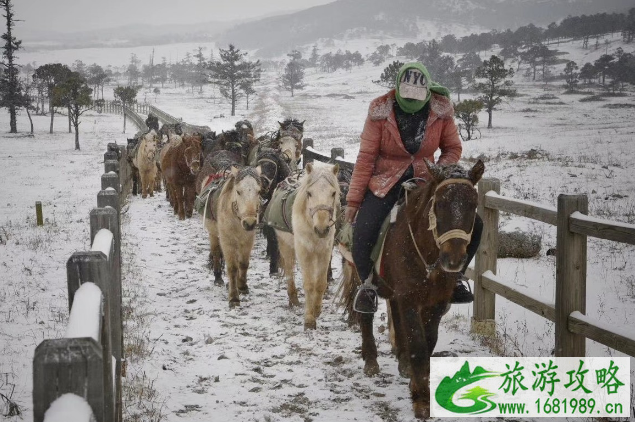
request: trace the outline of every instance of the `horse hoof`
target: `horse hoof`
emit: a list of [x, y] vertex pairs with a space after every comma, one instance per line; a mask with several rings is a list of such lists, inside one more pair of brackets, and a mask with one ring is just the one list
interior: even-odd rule
[[312, 322], [305, 322], [304, 325], [304, 330], [316, 330], [316, 322], [314, 321]]
[[432, 353], [432, 357], [457, 357], [459, 356], [455, 353], [450, 351], [441, 351], [437, 352]]
[[243, 287], [245, 288], [239, 288], [238, 290], [240, 294], [249, 294], [249, 288], [247, 287]]
[[233, 299], [229, 301], [229, 305], [230, 309], [238, 307], [240, 307], [240, 300], [236, 299]]
[[378, 364], [376, 360], [372, 360], [374, 361], [370, 361], [366, 362], [364, 369], [364, 373], [367, 377], [371, 377], [376, 375], [380, 373], [380, 369]]
[[147, 194], [142, 194], [142, 198], [144, 199], [147, 198]]
[[214, 285], [217, 286], [221, 287], [225, 285], [224, 281], [222, 279], [218, 278], [214, 280]]
[[413, 403], [413, 408], [415, 416], [415, 418], [423, 420], [428, 419], [430, 416], [430, 411], [429, 406], [425, 405], [421, 403]]

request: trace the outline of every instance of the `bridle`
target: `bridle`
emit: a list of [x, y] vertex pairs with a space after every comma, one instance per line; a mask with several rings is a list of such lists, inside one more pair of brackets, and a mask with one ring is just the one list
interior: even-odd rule
[[[324, 204], [320, 204], [314, 207], [310, 207], [308, 210], [310, 217], [313, 218], [315, 214], [319, 211], [327, 211], [329, 215], [329, 228], [336, 224], [336, 222], [333, 217], [334, 216], [335, 202], [335, 198], [333, 201], [333, 205], [329, 206]], [[324, 174], [322, 174], [314, 180], [309, 184], [307, 185], [307, 189], [310, 187], [322, 178], [326, 179], [328, 183], [332, 186], [337, 189], [339, 188], [339, 184], [334, 183]]]
[[269, 178], [262, 171], [260, 177], [266, 181], [267, 183], [265, 190], [268, 191], [272, 185], [275, 178], [275, 175], [277, 175], [278, 169], [278, 165], [274, 160], [267, 158], [262, 158], [257, 161], [258, 165], [262, 162], [274, 164], [275, 168], [274, 174], [273, 178]]
[[[259, 175], [257, 174], [255, 169], [251, 167], [246, 167], [242, 169], [246, 171], [240, 176], [240, 179], [237, 175], [235, 182], [237, 183], [246, 178], [246, 177], [250, 177], [254, 178], [259, 185], [261, 185], [261, 180]], [[241, 220], [244, 218], [239, 214], [238, 205], [238, 200], [234, 200], [231, 205], [233, 214], [237, 219]], [[259, 211], [260, 207], [260, 203], [258, 203], [256, 211], [256, 222], [259, 223], [260, 212]]]
[[[453, 229], [439, 235], [437, 229], [437, 217], [435, 212], [436, 194], [439, 189], [450, 184], [466, 184], [472, 187], [474, 186], [470, 180], [459, 178], [451, 178], [443, 181], [437, 185], [426, 207], [430, 207], [428, 214], [429, 224], [428, 230], [432, 231], [437, 248], [440, 249], [442, 244], [448, 240], [453, 239], [461, 239], [470, 242], [474, 226], [474, 223], [469, 233], [459, 229]], [[434, 263], [428, 264], [418, 246], [411, 226], [411, 222], [408, 220], [407, 224], [412, 241], [419, 257], [425, 265], [428, 275], [436, 268], [439, 260], [439, 255]], [[408, 189], [406, 189], [405, 200], [408, 205]]]

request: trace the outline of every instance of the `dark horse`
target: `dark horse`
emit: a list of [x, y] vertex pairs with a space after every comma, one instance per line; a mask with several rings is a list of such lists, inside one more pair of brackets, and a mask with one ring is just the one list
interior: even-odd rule
[[[264, 204], [261, 208], [263, 213], [266, 208], [266, 206], [271, 198], [275, 189], [279, 183], [287, 178], [293, 171], [287, 161], [287, 156], [279, 150], [270, 148], [259, 148], [255, 165], [261, 167], [261, 175], [262, 187], [261, 196]], [[276, 274], [278, 270], [279, 253], [277, 239], [274, 229], [265, 224], [261, 229], [267, 241], [267, 254], [270, 258], [270, 274]]]
[[[430, 399], [429, 383], [430, 359], [436, 345], [440, 320], [450, 301], [458, 274], [466, 259], [466, 248], [470, 240], [476, 213], [477, 201], [476, 183], [481, 179], [484, 171], [484, 164], [479, 160], [468, 172], [459, 165], [438, 166], [425, 161], [432, 178], [428, 183], [405, 187], [405, 202], [399, 210], [396, 220], [387, 233], [382, 254], [383, 273], [377, 282], [379, 295], [389, 301], [390, 315], [394, 329], [395, 349], [399, 364], [399, 371], [402, 376], [410, 376], [410, 389], [415, 417], [424, 418], [429, 417]], [[364, 371], [369, 377], [378, 373], [377, 350], [373, 333], [373, 314], [361, 314], [362, 356], [365, 362]], [[355, 295], [355, 289], [349, 289], [343, 295]]]

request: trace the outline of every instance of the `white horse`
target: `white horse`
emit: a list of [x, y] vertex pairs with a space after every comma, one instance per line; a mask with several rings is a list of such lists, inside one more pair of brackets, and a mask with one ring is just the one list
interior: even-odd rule
[[316, 320], [321, 313], [323, 296], [327, 287], [327, 276], [333, 247], [335, 232], [335, 221], [340, 205], [340, 190], [337, 177], [339, 166], [314, 167], [311, 162], [305, 167], [306, 173], [300, 180], [292, 210], [292, 233], [276, 229], [276, 233], [285, 276], [287, 281], [287, 289], [290, 306], [299, 305], [294, 278], [294, 265], [297, 258], [303, 278], [303, 286], [305, 294], [305, 306], [304, 329], [316, 329]]
[[160, 138], [154, 130], [152, 130], [144, 135], [143, 135], [133, 159], [133, 165], [138, 169], [142, 191], [142, 198], [146, 198], [148, 194], [152, 197], [154, 192], [155, 184], [155, 179], [157, 175], [157, 167], [155, 157], [157, 153], [157, 149]]
[[222, 271], [222, 259], [226, 262], [229, 279], [229, 306], [234, 307], [240, 305], [239, 293], [248, 293], [247, 278], [247, 270], [249, 266], [249, 259], [254, 242], [256, 225], [259, 219], [260, 195], [262, 186], [260, 177], [261, 167], [244, 167], [240, 170], [236, 167], [231, 167], [231, 171], [220, 189], [220, 193], [211, 206], [212, 216], [203, 215], [205, 227], [208, 231], [215, 278], [214, 284], [224, 285], [221, 277]]

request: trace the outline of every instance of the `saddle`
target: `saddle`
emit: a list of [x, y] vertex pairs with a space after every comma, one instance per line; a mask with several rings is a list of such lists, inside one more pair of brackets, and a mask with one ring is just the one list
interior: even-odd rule
[[194, 203], [194, 207], [198, 213], [207, 219], [216, 220], [215, 212], [216, 206], [223, 184], [225, 181], [224, 173], [216, 173], [208, 176], [204, 187], [196, 198]]
[[294, 202], [297, 195], [297, 190], [299, 186], [299, 181], [300, 173], [289, 176], [279, 183], [270, 200], [263, 216], [263, 220], [266, 224], [275, 229], [287, 232], [292, 233], [292, 211]]

